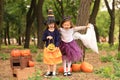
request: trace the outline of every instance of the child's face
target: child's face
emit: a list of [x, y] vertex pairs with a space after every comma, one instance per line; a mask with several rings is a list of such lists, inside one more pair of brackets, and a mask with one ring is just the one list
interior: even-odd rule
[[48, 24], [49, 29], [50, 28], [54, 28], [55, 24], [53, 23], [49, 23], [51, 24]]
[[62, 25], [62, 26], [64, 29], [68, 29], [72, 26], [71, 25], [70, 21], [65, 21]]

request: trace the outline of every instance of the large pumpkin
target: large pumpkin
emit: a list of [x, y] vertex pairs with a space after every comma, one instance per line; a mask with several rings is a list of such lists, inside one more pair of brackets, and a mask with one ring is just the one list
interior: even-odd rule
[[11, 52], [11, 56], [16, 57], [20, 56], [21, 54], [20, 50], [16, 49], [17, 50], [12, 50]]
[[[58, 73], [63, 73], [64, 72], [64, 68], [62, 66], [58, 68]], [[72, 68], [70, 68], [71, 73], [72, 72]], [[65, 69], [68, 70], [68, 68]]]
[[93, 66], [90, 64], [86, 62], [82, 62], [81, 65], [81, 70], [84, 72], [92, 72], [93, 70]]
[[81, 64], [72, 64], [72, 71], [76, 72], [81, 70]]
[[29, 65], [28, 63], [29, 67], [34, 67], [35, 63], [33, 61], [29, 61]]
[[21, 55], [24, 56], [29, 56], [30, 54], [30, 50], [28, 49], [24, 49], [26, 50], [21, 50]]

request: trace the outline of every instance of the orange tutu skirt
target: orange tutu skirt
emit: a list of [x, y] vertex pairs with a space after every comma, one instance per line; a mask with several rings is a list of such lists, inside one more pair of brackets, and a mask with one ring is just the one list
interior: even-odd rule
[[46, 64], [52, 65], [62, 63], [62, 57], [61, 52], [59, 48], [55, 48], [54, 50], [49, 50], [48, 48], [44, 48], [44, 51], [43, 62]]

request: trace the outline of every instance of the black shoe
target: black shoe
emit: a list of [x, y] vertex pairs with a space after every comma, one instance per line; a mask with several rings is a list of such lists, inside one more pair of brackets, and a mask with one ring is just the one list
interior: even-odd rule
[[69, 71], [67, 74], [67, 76], [71, 76], [73, 74]]
[[67, 76], [68, 75], [67, 72], [63, 72], [65, 73], [62, 75]]
[[52, 72], [48, 73], [47, 73], [43, 76], [45, 77], [52, 76]]

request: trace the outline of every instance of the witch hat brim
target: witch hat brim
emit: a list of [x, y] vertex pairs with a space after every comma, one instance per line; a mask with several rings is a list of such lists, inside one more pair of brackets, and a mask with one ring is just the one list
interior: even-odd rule
[[52, 19], [48, 19], [44, 21], [44, 25], [48, 25], [52, 23], [54, 23], [58, 25], [59, 25], [60, 21], [58, 20]]

